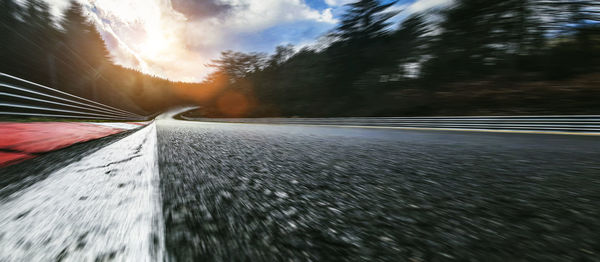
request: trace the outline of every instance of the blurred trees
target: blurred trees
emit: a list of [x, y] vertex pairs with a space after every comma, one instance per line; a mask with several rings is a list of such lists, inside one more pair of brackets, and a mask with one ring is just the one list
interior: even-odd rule
[[294, 47], [293, 45], [289, 44], [285, 46], [277, 46], [275, 50], [275, 52], [269, 59], [269, 66], [273, 66], [273, 67], [281, 65], [283, 63], [292, 56], [293, 56], [295, 52]]
[[518, 63], [518, 57], [527, 56], [531, 50], [535, 50], [541, 48], [540, 42], [541, 34], [535, 20], [531, 15], [533, 7], [528, 0], [485, 1], [477, 0], [461, 0], [454, 7], [442, 12], [443, 20], [439, 25], [440, 34], [435, 39], [431, 54], [435, 57], [429, 62], [429, 77], [437, 80], [444, 81], [477, 77], [502, 70], [520, 70]]
[[182, 102], [170, 92], [174, 84], [166, 80], [149, 76], [133, 70], [114, 65], [109, 57], [109, 53], [101, 36], [93, 25], [84, 14], [84, 8], [74, 0], [62, 17], [54, 18], [50, 13], [48, 4], [42, 0], [29, 0], [18, 3], [13, 0], [0, 0], [0, 71], [77, 95], [146, 115], [163, 109], [175, 103]]
[[267, 63], [267, 59], [266, 54], [258, 53], [250, 53], [248, 54], [239, 52], [229, 51], [225, 51], [221, 53], [221, 58], [213, 61], [212, 62], [211, 66], [216, 67], [219, 71], [223, 72], [229, 76], [231, 80], [231, 82], [235, 82], [237, 80], [263, 69]]
[[351, 41], [351, 42], [375, 38], [381, 36], [386, 33], [386, 29], [390, 24], [388, 20], [398, 13], [387, 10], [394, 5], [396, 1], [384, 4], [382, 4], [376, 0], [361, 0], [346, 5], [347, 9], [346, 13], [343, 15], [340, 24], [332, 34], [341, 38], [341, 39]]
[[541, 24], [542, 28], [547, 35], [545, 50], [544, 54], [540, 57], [539, 61], [548, 77], [553, 78], [560, 78], [592, 71], [597, 70], [600, 63], [600, 2], [591, 0], [580, 0], [576, 1], [560, 0], [537, 0], [536, 3], [539, 10], [539, 17], [547, 22]]
[[[600, 91], [595, 91], [600, 65], [600, 2], [593, 0], [457, 0], [451, 5], [394, 19], [396, 15], [405, 16], [392, 1], [361, 0], [348, 4], [339, 25], [325, 36], [326, 42], [316, 49], [306, 47], [297, 49], [290, 45], [277, 47], [273, 55], [227, 51], [211, 65], [217, 70], [201, 84], [174, 83], [114, 65], [110, 60], [101, 36], [84, 15], [84, 9], [74, 1], [61, 20], [53, 20], [44, 1], [30, 0], [18, 5], [14, 0], [0, 0], [0, 71], [14, 75], [116, 106], [133, 105], [140, 111], [155, 112], [176, 103], [190, 102], [202, 104], [212, 116], [357, 116], [514, 113], [600, 113], [600, 105], [594, 101], [600, 98]], [[237, 110], [223, 110], [224, 104]]]
[[[257, 101], [257, 107], [248, 116], [315, 116], [469, 114], [484, 107], [491, 112], [542, 112], [560, 113], [559, 109], [554, 110], [551, 105], [568, 99], [549, 89], [556, 88], [548, 82], [546, 92], [540, 92], [538, 88], [514, 88], [542, 81], [566, 81], [570, 78], [597, 73], [600, 68], [600, 2], [591, 0], [456, 0], [453, 5], [408, 15], [396, 26], [389, 21], [398, 13], [392, 1], [360, 0], [347, 5], [339, 26], [328, 34], [331, 43], [321, 50], [304, 48], [289, 56], [292, 48], [279, 47], [268, 63], [234, 75], [250, 87]], [[219, 62], [221, 71], [235, 70], [239, 66], [246, 68], [244, 60], [228, 60], [232, 52], [224, 54]], [[586, 101], [598, 95], [598, 91], [583, 90], [577, 96]], [[592, 108], [579, 108], [577, 112], [600, 110], [598, 106]], [[480, 93], [496, 93], [496, 97], [489, 95], [472, 100]], [[586, 88], [596, 83], [591, 79]], [[575, 83], [576, 88], [583, 88], [579, 83]], [[238, 58], [244, 54], [235, 53]]]

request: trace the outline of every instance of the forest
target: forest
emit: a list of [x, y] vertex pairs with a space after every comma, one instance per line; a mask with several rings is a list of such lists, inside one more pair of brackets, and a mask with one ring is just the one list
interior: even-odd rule
[[[273, 55], [227, 51], [213, 63], [217, 70], [204, 84], [216, 86], [227, 95], [191, 115], [224, 117], [239, 116], [261, 117], [265, 116], [312, 117], [335, 116], [409, 116], [432, 115], [516, 115], [539, 114], [600, 114], [600, 2], [591, 0], [457, 0], [451, 6], [413, 14], [395, 24], [393, 19], [399, 11], [392, 8], [393, 3], [384, 4], [376, 0], [362, 0], [347, 5], [347, 11], [339, 25], [321, 39], [320, 48], [302, 48], [297, 50], [292, 46], [278, 46]], [[241, 105], [232, 109], [229, 104]]]
[[573, 114], [600, 114], [600, 2], [592, 0], [456, 0], [452, 5], [411, 14], [403, 19], [397, 19], [402, 10], [394, 9], [394, 2], [383, 3], [377, 0], [361, 0], [348, 4], [339, 25], [318, 40], [317, 44], [300, 48], [289, 45], [278, 46], [272, 54], [225, 51], [210, 64], [215, 70], [202, 83], [178, 83], [113, 64], [103, 39], [92, 22], [85, 17], [82, 6], [73, 1], [60, 21], [53, 20], [47, 4], [41, 0], [29, 0], [20, 5], [13, 0], [0, 0], [0, 71], [117, 107], [147, 115], [180, 105], [197, 105], [201, 108], [189, 115], [205, 117], [276, 117], [479, 115]]
[[75, 1], [71, 2], [69, 7], [58, 21], [52, 17], [48, 4], [41, 0], [27, 0], [22, 5], [12, 0], [0, 0], [0, 72], [18, 77], [79, 96], [143, 115], [150, 115], [184, 102], [173, 93], [172, 88], [175, 83], [161, 78], [150, 76], [134, 70], [115, 65], [111, 59], [104, 41], [94, 25], [85, 15], [83, 7]]

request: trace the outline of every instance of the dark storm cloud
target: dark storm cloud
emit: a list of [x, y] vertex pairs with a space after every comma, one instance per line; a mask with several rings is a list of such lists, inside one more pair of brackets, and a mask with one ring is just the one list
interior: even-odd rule
[[193, 19], [218, 16], [229, 11], [232, 7], [231, 5], [222, 3], [218, 0], [171, 0], [171, 2], [173, 9], [183, 14], [187, 17]]

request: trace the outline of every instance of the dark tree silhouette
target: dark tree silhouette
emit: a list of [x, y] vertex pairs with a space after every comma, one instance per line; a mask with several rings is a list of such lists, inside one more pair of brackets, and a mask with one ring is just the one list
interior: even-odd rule
[[[235, 75], [236, 80], [226, 85], [223, 89], [237, 89], [242, 82], [256, 97], [257, 105], [247, 116], [356, 116], [465, 114], [599, 113], [600, 107], [592, 101], [600, 98], [592, 79], [598, 78], [600, 42], [600, 5], [597, 1], [585, 0], [572, 1], [562, 0], [457, 0], [453, 5], [410, 15], [397, 26], [390, 25], [390, 19], [397, 13], [391, 9], [394, 3], [371, 0], [363, 0], [349, 4], [339, 26], [328, 34], [329, 43], [321, 50], [302, 49], [290, 56], [291, 49], [279, 47], [264, 67], [253, 67], [249, 70], [243, 58], [247, 55], [234, 52], [224, 53], [219, 70], [227, 74]], [[219, 115], [218, 110], [206, 110], [207, 115]], [[562, 91], [561, 84], [575, 89], [568, 92]]]
[[175, 83], [114, 65], [101, 36], [85, 14], [85, 8], [74, 2], [59, 22], [52, 19], [44, 0], [31, 0], [19, 5], [12, 0], [0, 0], [0, 71], [5, 72], [105, 103], [122, 107], [145, 114], [162, 110], [176, 103], [192, 103], [202, 105], [203, 115], [214, 116], [367, 116], [473, 114], [600, 113], [598, 82], [600, 66], [600, 2], [591, 0], [456, 0], [453, 5], [409, 15], [396, 25], [390, 23], [396, 13], [393, 1], [361, 0], [349, 4], [339, 26], [325, 36], [327, 40], [319, 49], [305, 48], [297, 50], [290, 46], [278, 46], [273, 55], [227, 51], [211, 64], [217, 70], [202, 83]]
[[0, 61], [0, 71], [55, 88], [80, 96], [136, 112], [145, 115], [162, 110], [176, 103], [185, 103], [188, 98], [176, 96], [172, 91], [173, 86], [177, 84], [166, 80], [146, 75], [139, 72], [114, 65], [106, 48], [104, 41], [92, 22], [84, 14], [85, 8], [74, 1], [58, 21], [51, 16], [48, 5], [44, 0], [30, 0], [19, 4], [12, 0], [0, 0]]

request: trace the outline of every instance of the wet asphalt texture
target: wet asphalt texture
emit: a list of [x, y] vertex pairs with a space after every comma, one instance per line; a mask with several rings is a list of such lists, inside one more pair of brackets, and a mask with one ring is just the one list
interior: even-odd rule
[[168, 260], [183, 261], [547, 261], [598, 261], [600, 257], [600, 142], [599, 137], [462, 132], [423, 131], [247, 124], [208, 123], [186, 121], [160, 120], [157, 125], [159, 163]]

